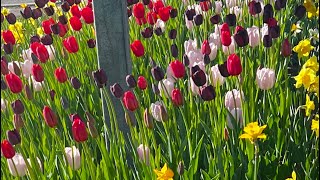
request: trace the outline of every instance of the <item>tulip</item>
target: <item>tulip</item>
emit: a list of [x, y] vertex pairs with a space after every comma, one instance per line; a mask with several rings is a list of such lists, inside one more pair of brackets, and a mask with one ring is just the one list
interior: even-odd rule
[[13, 129], [15, 130], [7, 130], [6, 132], [8, 141], [13, 145], [16, 145], [21, 143], [21, 137], [17, 129]]
[[82, 28], [82, 24], [79, 18], [75, 16], [74, 16], [70, 18], [69, 21], [71, 26], [74, 31], [80, 31]]
[[29, 85], [26, 84], [24, 88], [25, 90], [25, 95], [28, 100], [32, 100], [33, 98], [33, 94], [29, 86]]
[[22, 115], [14, 114], [13, 121], [14, 128], [18, 130], [19, 131], [24, 125], [24, 123], [21, 116]]
[[178, 48], [176, 44], [174, 44], [176, 43], [172, 44], [170, 49], [171, 51], [171, 55], [175, 58], [179, 57], [178, 56]]
[[272, 45], [272, 36], [270, 35], [265, 35], [263, 38], [263, 44], [266, 48], [270, 48]]
[[[235, 36], [234, 34], [234, 39], [237, 44], [239, 47], [243, 47], [249, 44], [249, 37], [248, 33], [246, 29], [243, 29], [240, 25], [240, 29], [237, 31], [236, 32]], [[239, 27], [238, 25], [237, 27]]]
[[247, 30], [249, 38], [249, 46], [251, 47], [255, 47], [259, 45], [260, 41], [260, 37], [259, 28], [255, 26], [250, 27], [252, 28], [247, 28]]
[[134, 5], [132, 11], [133, 9], [133, 15], [137, 18], [143, 18], [145, 14], [145, 12], [144, 5], [140, 2]]
[[58, 17], [59, 21], [62, 25], [66, 25], [68, 22], [67, 18], [65, 17], [67, 16], [62, 15]]
[[269, 30], [268, 30], [272, 38], [278, 38], [280, 35], [280, 26], [279, 25], [275, 25], [277, 26], [269, 27]]
[[144, 48], [140, 40], [135, 40], [130, 46], [130, 47], [132, 51], [136, 57], [140, 57], [144, 55]]
[[178, 60], [176, 60], [172, 61], [169, 65], [169, 67], [170, 67], [175, 78], [183, 78], [185, 74], [185, 68], [183, 64]]
[[189, 66], [190, 62], [189, 58], [188, 58], [187, 54], [184, 54], [183, 58], [183, 62], [184, 66], [187, 66], [185, 67]]
[[123, 94], [123, 90], [121, 86], [117, 83], [113, 84], [115, 85], [110, 86], [110, 91], [112, 92], [113, 96], [115, 96], [117, 98], [121, 98]]
[[177, 34], [177, 30], [176, 29], [172, 29], [170, 30], [168, 35], [170, 39], [176, 39]]
[[153, 29], [150, 27], [149, 27], [145, 28], [145, 29], [141, 31], [141, 35], [145, 38], [149, 38], [152, 37], [153, 33]]
[[209, 44], [210, 48], [211, 51], [209, 55], [210, 61], [214, 60], [216, 58], [217, 54], [218, 46], [213, 43], [211, 43]]
[[297, 6], [294, 13], [298, 20], [302, 19], [305, 15], [306, 13], [306, 8], [302, 5], [298, 5], [300, 6]]
[[70, 147], [67, 147], [64, 149], [66, 157], [68, 163], [71, 167], [73, 170], [77, 170], [79, 169], [81, 165], [81, 162], [80, 151], [74, 146]]
[[47, 15], [48, 16], [52, 16], [54, 13], [54, 8], [51, 6], [47, 7], [45, 7], [44, 10]]
[[220, 1], [216, 1], [214, 2], [215, 4], [215, 13], [217, 14], [221, 14], [222, 8], [222, 2]]
[[218, 65], [214, 65], [216, 66], [212, 66], [211, 69], [211, 82], [213, 85], [215, 87], [219, 85], [222, 85], [224, 83], [225, 79], [221, 74], [219, 70]]
[[210, 22], [214, 25], [219, 23], [221, 20], [221, 18], [219, 14], [217, 14], [215, 15], [210, 18]]
[[281, 55], [285, 57], [289, 57], [291, 54], [291, 46], [288, 39], [284, 39], [283, 43], [282, 44], [281, 51]]
[[54, 73], [55, 77], [58, 81], [58, 82], [63, 83], [67, 81], [68, 79], [65, 69], [61, 67], [60, 67], [56, 69]]
[[56, 125], [57, 127], [58, 122], [57, 117], [56, 115], [50, 107], [46, 106], [43, 109], [43, 110], [42, 114], [46, 123], [49, 127], [54, 128]]
[[227, 63], [227, 68], [229, 75], [233, 76], [237, 76], [238, 75], [242, 72], [242, 68], [240, 59], [236, 54], [232, 54], [228, 56]]
[[163, 102], [159, 101], [158, 101], [154, 103], [151, 103], [150, 109], [152, 117], [157, 121], [161, 122], [162, 121], [161, 116], [162, 118], [161, 112], [164, 112], [162, 111], [161, 110], [161, 106], [165, 109], [163, 105]]
[[170, 10], [170, 17], [173, 18], [177, 17], [178, 12], [177, 9], [173, 8]]
[[157, 22], [157, 18], [158, 18], [156, 13], [152, 11], [151, 11], [146, 14], [146, 18], [147, 22], [151, 25], [153, 25]]
[[81, 83], [79, 79], [76, 77], [71, 77], [70, 81], [73, 88], [77, 90], [78, 89], [81, 87]]
[[18, 99], [19, 100], [14, 101], [11, 105], [11, 106], [13, 110], [14, 114], [19, 114], [19, 115], [23, 113], [24, 111], [24, 106], [22, 102]]
[[125, 92], [123, 97], [122, 100], [124, 105], [127, 109], [131, 111], [135, 111], [137, 108], [138, 110], [139, 104], [135, 96], [131, 91], [126, 91], [128, 92]]
[[250, 2], [249, 5], [249, 13], [254, 16], [254, 15], [259, 14], [262, 10], [260, 2], [257, 2], [254, 0]]
[[22, 91], [23, 87], [23, 85], [21, 79], [16, 75], [12, 73], [8, 73], [10, 74], [5, 75], [6, 82], [8, 86], [12, 93], [20, 93]]
[[32, 51], [41, 62], [44, 63], [49, 59], [49, 55], [48, 51], [44, 45], [38, 42], [35, 42], [31, 44], [30, 47]]
[[201, 97], [204, 101], [210, 101], [214, 99], [216, 95], [214, 88], [212, 85], [208, 85], [210, 86], [204, 86], [206, 87], [202, 88], [200, 93]]
[[211, 9], [211, 2], [209, 1], [202, 1], [204, 2], [200, 2], [200, 4], [201, 10], [206, 12], [210, 10], [208, 9]]
[[137, 83], [133, 75], [127, 75], [126, 77], [126, 81], [127, 85], [129, 88], [133, 88], [137, 86]]
[[50, 26], [56, 23], [55, 22], [51, 17], [50, 19], [46, 20], [45, 19], [42, 23], [43, 30], [45, 34], [51, 34], [52, 32]]
[[203, 15], [202, 14], [198, 14], [194, 16], [194, 21], [195, 25], [200, 26], [203, 22]]
[[220, 28], [220, 34], [222, 34], [222, 32], [226, 31], [230, 33], [230, 29], [228, 24], [227, 23], [223, 23], [219, 28]]
[[[241, 108], [241, 99], [243, 99], [244, 98], [242, 92], [240, 96], [240, 91], [239, 91], [235, 89], [231, 90], [233, 91], [228, 91], [225, 96], [225, 106], [230, 110], [234, 109], [235, 108]], [[241, 96], [243, 97], [240, 97]]]
[[6, 44], [3, 44], [3, 48], [6, 54], [12, 54], [13, 50], [13, 45], [10, 43]]
[[147, 84], [148, 85], [146, 80], [145, 77], [141, 76], [139, 76], [137, 80], [137, 84], [139, 89], [144, 90], [147, 88]]
[[234, 14], [230, 14], [226, 15], [226, 20], [225, 20], [228, 25], [231, 26], [235, 26], [236, 24], [236, 15]]
[[144, 112], [144, 122], [145, 126], [149, 129], [152, 129], [153, 127], [152, 117], [151, 116], [147, 107]]
[[193, 51], [197, 49], [197, 42], [193, 40], [189, 39], [189, 40], [184, 42], [184, 48], [186, 53], [190, 53], [188, 52]]
[[1, 144], [1, 152], [2, 154], [6, 159], [10, 159], [14, 157], [16, 153], [15, 152], [14, 148], [13, 147], [8, 140], [3, 140]]
[[61, 4], [61, 8], [64, 12], [68, 12], [70, 10], [70, 6], [68, 2], [64, 1], [66, 2], [64, 2]]
[[44, 79], [44, 73], [42, 67], [38, 64], [33, 64], [32, 69], [32, 74], [35, 80], [35, 81], [40, 82], [42, 82]]
[[85, 22], [85, 23], [90, 24], [92, 24], [94, 21], [94, 16], [92, 8], [86, 7], [84, 7], [81, 11], [81, 15]]
[[140, 160], [144, 162], [148, 165], [149, 165], [149, 159], [150, 153], [150, 149], [146, 146], [142, 144], [141, 143], [137, 149], [138, 156]]
[[71, 37], [66, 38], [63, 40], [63, 44], [66, 49], [69, 53], [74, 53], [78, 52], [79, 48], [79, 46], [75, 37], [73, 36], [69, 36]]
[[178, 89], [173, 89], [171, 93], [171, 99], [173, 103], [175, 106], [179, 106], [183, 105], [183, 97], [180, 90]]
[[32, 17], [32, 11], [31, 7], [28, 6], [24, 8], [22, 12], [21, 10], [20, 13], [24, 19], [30, 19], [28, 18]]
[[10, 13], [5, 16], [9, 24], [14, 25], [16, 22], [16, 16], [12, 13]]
[[51, 45], [53, 43], [53, 39], [51, 34], [47, 34], [41, 37], [41, 43], [45, 45]]
[[151, 73], [154, 79], [158, 81], [161, 81], [164, 77], [164, 73], [162, 69], [158, 66], [156, 66], [151, 69]]
[[87, 42], [88, 47], [90, 48], [94, 48], [96, 45], [96, 41], [93, 39], [89, 39]]
[[5, 82], [1, 79], [1, 90], [6, 90], [7, 88], [7, 86]]
[[226, 31], [222, 31], [221, 34], [221, 41], [222, 45], [227, 46], [229, 46], [231, 44], [231, 40], [232, 41], [230, 32]]
[[101, 88], [106, 85], [107, 80], [107, 76], [104, 70], [103, 69], [99, 69], [99, 70], [92, 72], [92, 75], [96, 84], [99, 88]]
[[24, 77], [29, 78], [29, 77], [32, 73], [33, 62], [30, 60], [26, 60], [25, 62], [20, 64], [21, 66], [22, 73], [24, 74]]
[[269, 18], [273, 18], [274, 13], [273, 8], [270, 4], [268, 4], [264, 6], [263, 15], [263, 22], [266, 23], [267, 23]]
[[6, 62], [5, 58], [1, 58], [1, 74], [5, 76], [6, 75], [9, 73], [8, 65], [7, 64], [7, 60]]
[[70, 11], [73, 17], [74, 16], [75, 16], [79, 18], [80, 20], [81, 16], [81, 13], [79, 7], [80, 6], [74, 5], [73, 5], [70, 10]]
[[37, 35], [35, 35], [31, 37], [30, 40], [30, 44], [34, 43], [35, 42], [41, 43], [40, 42], [40, 37]]
[[208, 40], [204, 40], [202, 44], [201, 49], [202, 54], [204, 54], [209, 55], [211, 52], [210, 46]]
[[206, 82], [206, 76], [205, 72], [201, 69], [200, 68], [197, 64], [196, 66], [192, 67], [191, 70], [192, 71], [191, 76], [193, 81], [198, 87], [203, 86]]
[[174, 85], [173, 80], [169, 79], [163, 79], [163, 80], [159, 82], [158, 87], [159, 91], [163, 93], [165, 97], [170, 97], [171, 93], [174, 88]]
[[11, 159], [9, 160], [8, 158], [7, 161], [10, 173], [14, 176], [18, 176], [21, 177], [25, 175], [27, 171], [27, 167], [23, 157], [20, 153], [16, 153], [14, 157]]
[[2, 37], [6, 44], [7, 42], [7, 44], [10, 43], [13, 45], [14, 45], [16, 41], [14, 36], [12, 32], [10, 30], [6, 30], [1, 33], [2, 35]]
[[242, 128], [243, 124], [242, 109], [240, 108], [234, 108], [228, 113], [227, 118], [227, 125], [230, 129], [234, 129], [233, 123], [234, 121], [235, 119], [235, 121], [238, 125], [238, 127]]
[[276, 79], [274, 70], [267, 68], [259, 68], [257, 71], [256, 77], [256, 81], [260, 89], [265, 90], [271, 89], [274, 85]]
[[159, 9], [164, 7], [164, 4], [162, 0], [156, 0], [158, 1], [154, 2], [153, 7], [153, 9], [155, 13], [159, 13]]
[[161, 20], [165, 22], [169, 20], [170, 16], [170, 12], [171, 8], [169, 7], [161, 7], [163, 8], [159, 8], [158, 13], [159, 16]]
[[73, 137], [76, 142], [83, 142], [87, 140], [88, 139], [88, 135], [85, 124], [82, 122], [80, 118], [75, 118], [72, 123], [72, 131]]
[[146, 24], [147, 22], [146, 18], [144, 17], [142, 18], [135, 18], [136, 23], [140, 26]]
[[71, 6], [74, 5], [75, 1], [76, 0], [65, 0], [67, 2], [69, 2], [67, 3]]
[[37, 19], [42, 16], [42, 12], [40, 8], [36, 8], [32, 10], [32, 17], [33, 19]]
[[37, 6], [37, 7], [42, 8], [46, 5], [48, 1], [46, 0], [36, 0], [34, 1]]

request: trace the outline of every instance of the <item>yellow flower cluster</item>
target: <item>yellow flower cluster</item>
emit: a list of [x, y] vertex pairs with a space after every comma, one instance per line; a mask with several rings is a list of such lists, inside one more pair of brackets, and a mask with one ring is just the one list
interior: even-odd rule
[[260, 126], [259, 127], [258, 122], [251, 122], [253, 123], [249, 123], [245, 128], [244, 126], [244, 131], [245, 133], [239, 136], [241, 137], [238, 138], [245, 139], [249, 139], [252, 144], [258, 139], [266, 139], [266, 135], [263, 133], [261, 132], [268, 126], [266, 125]]
[[310, 51], [314, 49], [314, 48], [311, 44], [309, 39], [305, 39], [305, 40], [300, 41], [293, 49], [294, 52], [298, 53], [299, 60], [302, 56], [308, 57], [310, 53]]
[[9, 29], [13, 34], [16, 40], [16, 43], [19, 43], [24, 42], [24, 38], [23, 27], [22, 23], [17, 21], [14, 25], [9, 25]]
[[319, 9], [317, 9], [314, 3], [315, 2], [313, 2], [310, 0], [305, 0], [303, 6], [304, 4], [304, 6], [306, 9], [308, 18], [312, 18], [314, 16], [316, 17], [319, 13]]

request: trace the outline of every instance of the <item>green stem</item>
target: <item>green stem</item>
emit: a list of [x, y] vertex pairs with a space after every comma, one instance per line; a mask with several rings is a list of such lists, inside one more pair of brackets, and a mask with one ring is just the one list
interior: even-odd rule
[[255, 151], [254, 166], [254, 180], [257, 180], [257, 176], [258, 166], [258, 145], [256, 142], [254, 143]]

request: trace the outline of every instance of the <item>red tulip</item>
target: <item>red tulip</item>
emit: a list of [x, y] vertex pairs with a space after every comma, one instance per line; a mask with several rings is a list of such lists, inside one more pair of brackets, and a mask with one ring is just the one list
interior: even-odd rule
[[175, 106], [179, 106], [183, 105], [183, 97], [180, 90], [178, 89], [173, 89], [171, 93], [171, 97], [172, 101]]
[[83, 123], [79, 117], [74, 117], [74, 119], [72, 125], [72, 131], [73, 137], [75, 140], [75, 141], [79, 142], [83, 142], [87, 140], [88, 139], [88, 135], [85, 124]]
[[269, 18], [267, 22], [267, 23], [269, 27], [273, 27], [277, 25], [277, 20], [273, 18]]
[[226, 31], [222, 31], [221, 34], [221, 44], [225, 46], [229, 46], [231, 43], [232, 42], [230, 32]]
[[10, 42], [13, 46], [14, 45], [16, 41], [15, 42], [15, 38], [13, 34], [10, 30], [6, 30], [2, 32], [2, 37], [5, 42], [5, 43], [9, 44]]
[[202, 54], [204, 54], [209, 55], [211, 52], [211, 50], [208, 40], [204, 40], [206, 41], [203, 41], [201, 49]]
[[139, 105], [137, 100], [135, 96], [131, 91], [128, 91], [124, 93], [122, 100], [124, 105], [127, 109], [131, 111], [136, 111], [134, 110], [138, 109]]
[[284, 39], [283, 44], [282, 42], [281, 52], [282, 56], [287, 57], [291, 55], [291, 50], [292, 52], [291, 47], [291, 46], [288, 39]]
[[147, 5], [149, 10], [151, 10], [149, 11], [153, 10], [153, 2], [154, 1], [150, 0], [148, 5]]
[[43, 21], [42, 24], [43, 29], [45, 34], [51, 34], [52, 32], [50, 26], [56, 23], [55, 22], [51, 17], [50, 19], [46, 20]]
[[82, 27], [82, 24], [79, 18], [75, 16], [71, 17], [69, 21], [70, 21], [70, 24], [73, 30], [78, 31], [80, 31]]
[[224, 31], [226, 31], [230, 33], [230, 29], [228, 24], [226, 23], [224, 23], [221, 25], [220, 32], [221, 33]]
[[209, 1], [203, 1], [205, 2], [200, 2], [200, 6], [203, 12], [204, 10], [205, 12], [209, 10], [211, 7], [211, 2]]
[[236, 54], [232, 54], [228, 56], [227, 63], [227, 68], [229, 75], [233, 76], [237, 76], [238, 75], [242, 72], [242, 68], [240, 59]]
[[14, 157], [15, 155], [15, 151], [13, 147], [8, 140], [3, 140], [1, 144], [1, 152], [6, 159], [10, 159]]
[[63, 25], [63, 24], [59, 22], [58, 24], [59, 26], [60, 31], [59, 34], [60, 37], [65, 37], [63, 36], [67, 33], [68, 29], [68, 26], [67, 25]]
[[66, 48], [69, 53], [74, 53], [78, 52], [79, 48], [79, 46], [75, 37], [74, 36], [70, 36], [70, 37], [64, 39], [63, 42], [64, 47]]
[[170, 16], [170, 12], [171, 8], [167, 7], [161, 7], [163, 8], [159, 8], [158, 13], [159, 16], [161, 20], [165, 22], [169, 20]]
[[40, 82], [42, 82], [44, 79], [44, 73], [42, 67], [38, 64], [33, 64], [32, 69], [32, 74], [35, 80], [35, 81]]
[[144, 49], [143, 45], [140, 40], [135, 40], [130, 46], [130, 47], [132, 51], [136, 57], [140, 57], [144, 55]]
[[159, 13], [159, 9], [163, 7], [164, 7], [163, 1], [161, 0], [157, 0], [153, 5], [153, 9], [155, 13]]
[[81, 14], [82, 18], [84, 19], [85, 23], [90, 24], [92, 24], [94, 21], [94, 16], [92, 8], [86, 7], [82, 9]]
[[67, 75], [65, 69], [64, 69], [61, 67], [60, 67], [56, 69], [54, 73], [56, 79], [61, 83], [62, 83], [66, 82], [68, 78], [67, 79]]
[[79, 18], [80, 20], [81, 16], [81, 13], [79, 7], [77, 5], [73, 5], [70, 10], [73, 17], [74, 16], [75, 16]]
[[140, 2], [136, 4], [133, 6], [133, 14], [136, 18], [140, 18], [139, 19], [144, 17], [145, 12], [144, 5]]
[[183, 64], [184, 63], [182, 63], [178, 60], [176, 60], [172, 62], [171, 61], [170, 65], [169, 65], [173, 73], [174, 77], [179, 78], [183, 78], [185, 74], [185, 68]]
[[5, 75], [6, 82], [8, 86], [11, 91], [11, 92], [15, 93], [19, 93], [21, 92], [23, 88], [23, 84], [20, 78], [16, 75], [10, 72], [9, 74]]
[[46, 106], [43, 109], [43, 110], [42, 114], [46, 123], [49, 127], [53, 128], [58, 125], [58, 122], [57, 117], [53, 110], [50, 107]]
[[157, 19], [158, 18], [156, 13], [151, 11], [146, 14], [146, 18], [147, 22], [151, 25], [154, 25], [156, 23]]
[[148, 84], [147, 83], [146, 79], [142, 76], [139, 76], [137, 82], [137, 86], [138, 84], [139, 89], [144, 90], [146, 89]]
[[147, 21], [145, 17], [141, 18], [135, 18], [136, 23], [141, 26], [142, 25], [147, 23]]
[[35, 42], [31, 44], [30, 47], [32, 51], [42, 63], [45, 63], [49, 58], [49, 54], [47, 48], [42, 44], [38, 42]]

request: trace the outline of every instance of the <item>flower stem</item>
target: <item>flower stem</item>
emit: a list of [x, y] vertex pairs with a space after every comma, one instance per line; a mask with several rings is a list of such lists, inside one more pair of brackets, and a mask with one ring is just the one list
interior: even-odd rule
[[255, 151], [254, 166], [254, 180], [257, 180], [257, 176], [258, 164], [258, 145], [255, 141], [254, 145], [255, 147]]

